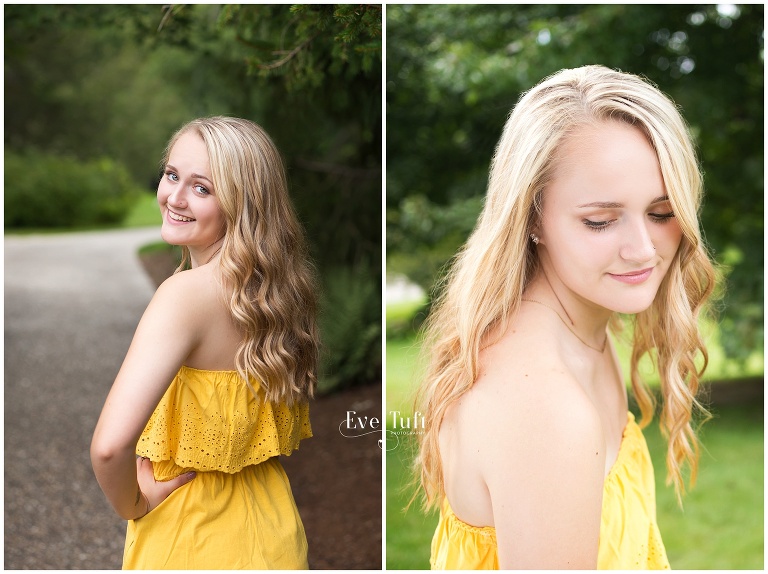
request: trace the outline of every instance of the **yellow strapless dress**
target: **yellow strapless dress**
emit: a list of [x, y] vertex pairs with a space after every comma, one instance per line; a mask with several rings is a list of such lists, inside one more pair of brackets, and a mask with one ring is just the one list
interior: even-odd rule
[[[654, 473], [646, 442], [633, 414], [629, 413], [618, 456], [604, 483], [597, 569], [670, 569], [669, 564], [656, 520]], [[494, 527], [475, 527], [458, 520], [445, 499], [432, 543], [430, 561], [432, 569], [461, 569], [466, 570], [499, 569], [496, 534]]]
[[197, 471], [196, 478], [175, 491], [146, 516], [128, 523], [123, 563], [123, 569], [307, 569], [307, 541], [287, 477], [277, 457], [291, 454], [301, 440], [312, 436], [307, 404], [277, 405], [263, 401], [263, 391], [255, 385], [260, 398], [255, 398], [236, 371], [209, 371], [182, 367], [154, 412], [138, 442], [136, 454], [152, 460], [156, 481], [168, 480], [191, 470]]

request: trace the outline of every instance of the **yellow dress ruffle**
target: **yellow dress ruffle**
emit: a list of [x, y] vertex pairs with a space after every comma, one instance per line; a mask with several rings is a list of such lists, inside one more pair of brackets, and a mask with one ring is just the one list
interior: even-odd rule
[[[628, 413], [628, 418], [617, 459], [606, 478], [604, 485], [597, 567], [601, 569], [669, 569], [670, 567], [656, 521], [655, 488], [653, 469], [646, 442], [632, 413]], [[441, 510], [439, 521], [432, 541], [430, 562], [433, 569], [461, 569], [466, 570], [499, 569], [496, 534], [494, 527], [475, 527], [462, 522], [453, 512], [446, 499]]]
[[263, 391], [254, 383], [259, 398], [255, 398], [236, 371], [209, 371], [182, 367], [154, 412], [138, 442], [136, 454], [152, 460], [156, 480], [168, 480], [191, 470], [197, 473], [195, 479], [178, 489], [143, 518], [128, 522], [123, 569], [307, 569], [307, 545], [304, 531], [287, 478], [277, 455], [290, 455], [302, 439], [312, 436], [307, 403], [274, 405], [263, 400]]

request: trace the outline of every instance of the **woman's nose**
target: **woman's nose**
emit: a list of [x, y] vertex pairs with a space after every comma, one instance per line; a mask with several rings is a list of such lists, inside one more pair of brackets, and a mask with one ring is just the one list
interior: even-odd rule
[[180, 185], [176, 185], [168, 197], [168, 203], [174, 206], [181, 208], [186, 207], [186, 199], [183, 187]]
[[631, 225], [620, 252], [621, 257], [625, 260], [640, 263], [644, 263], [649, 261], [655, 256], [656, 250], [647, 226], [647, 222], [640, 222]]

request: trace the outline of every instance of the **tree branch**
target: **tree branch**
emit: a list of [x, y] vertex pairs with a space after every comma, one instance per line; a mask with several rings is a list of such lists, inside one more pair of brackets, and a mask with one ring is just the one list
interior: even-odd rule
[[[285, 57], [270, 64], [260, 64], [258, 68], [265, 70], [270, 70], [278, 68], [284, 65], [293, 58], [308, 44], [316, 37], [318, 36], [320, 32], [318, 32], [297, 46], [289, 52], [287, 54]], [[275, 53], [281, 53], [280, 51]]]

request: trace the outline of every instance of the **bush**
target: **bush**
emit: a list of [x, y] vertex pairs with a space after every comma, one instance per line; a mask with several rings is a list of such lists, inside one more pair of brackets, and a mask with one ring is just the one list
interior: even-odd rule
[[380, 286], [375, 279], [377, 275], [365, 269], [337, 268], [328, 271], [323, 279], [324, 286], [321, 301], [319, 322], [322, 345], [319, 391], [323, 393], [336, 389], [363, 383], [377, 382], [381, 380], [381, 340], [382, 330]]
[[6, 228], [50, 227], [60, 228], [120, 223], [127, 214], [140, 192], [123, 166], [119, 163], [107, 158], [83, 162], [72, 158], [34, 152], [21, 154], [5, 151], [5, 211], [4, 224]]

